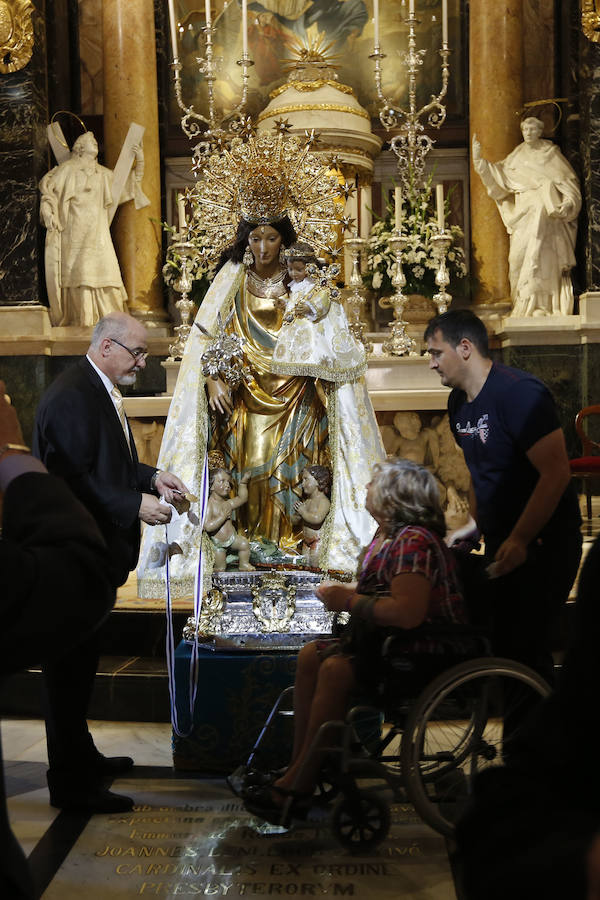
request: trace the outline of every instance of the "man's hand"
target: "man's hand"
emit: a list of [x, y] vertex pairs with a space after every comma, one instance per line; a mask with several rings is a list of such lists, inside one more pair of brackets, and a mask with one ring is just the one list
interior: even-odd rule
[[220, 378], [214, 379], [209, 377], [206, 381], [210, 408], [224, 414], [231, 414], [233, 408], [231, 394], [229, 388]]
[[323, 582], [317, 589], [315, 593], [323, 603], [328, 610], [332, 612], [341, 612], [346, 610], [347, 603], [351, 596], [356, 593], [356, 583], [344, 584], [337, 582]]
[[169, 506], [159, 501], [153, 494], [142, 493], [142, 498], [138, 514], [138, 517], [147, 524], [152, 525], [166, 524], [170, 521], [172, 513]]
[[191, 493], [185, 484], [175, 475], [169, 472], [161, 471], [157, 474], [155, 481], [155, 487], [157, 491], [164, 499], [168, 503], [182, 499], [183, 496]]
[[476, 134], [474, 132], [472, 140], [472, 157], [473, 163], [478, 162], [481, 158], [481, 145], [478, 139]]
[[515, 537], [509, 536], [500, 546], [495, 556], [494, 561], [487, 569], [488, 574], [490, 578], [494, 578], [506, 575], [524, 563], [527, 557], [527, 545]]

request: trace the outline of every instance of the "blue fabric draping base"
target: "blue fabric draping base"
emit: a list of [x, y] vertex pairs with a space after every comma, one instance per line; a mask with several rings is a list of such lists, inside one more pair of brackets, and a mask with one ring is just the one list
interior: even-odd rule
[[[275, 701], [283, 689], [293, 684], [296, 665], [296, 654], [279, 651], [258, 653], [199, 650], [198, 671], [198, 688], [192, 724], [189, 712], [189, 679], [191, 644], [182, 640], [175, 652], [176, 705], [180, 731], [190, 733], [186, 738], [173, 733], [173, 759], [175, 769], [199, 771], [209, 774], [227, 774], [246, 760]], [[291, 744], [291, 717], [279, 717], [261, 761], [269, 767], [282, 765], [288, 762]]]

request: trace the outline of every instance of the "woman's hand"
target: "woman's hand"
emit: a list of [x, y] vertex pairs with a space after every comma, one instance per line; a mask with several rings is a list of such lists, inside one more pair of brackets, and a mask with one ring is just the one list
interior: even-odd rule
[[208, 394], [208, 400], [210, 408], [223, 414], [231, 414], [233, 407], [230, 389], [220, 378], [215, 379], [211, 378], [207, 378], [206, 382]]
[[323, 582], [317, 589], [315, 593], [329, 611], [334, 612], [340, 612], [347, 611], [347, 606], [350, 599], [356, 592], [356, 583], [344, 584], [337, 582]]

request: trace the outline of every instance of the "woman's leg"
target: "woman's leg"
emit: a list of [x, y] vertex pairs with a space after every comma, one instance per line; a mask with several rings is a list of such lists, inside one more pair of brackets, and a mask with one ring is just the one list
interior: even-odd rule
[[294, 737], [291, 764], [295, 761], [303, 745], [311, 707], [316, 686], [321, 661], [315, 642], [310, 642], [301, 649], [298, 655], [294, 691]]
[[[314, 754], [308, 765], [304, 766], [311, 744], [321, 725], [327, 721], [344, 719], [347, 708], [348, 700], [356, 685], [352, 663], [349, 658], [341, 655], [334, 655], [324, 659], [317, 670], [316, 686], [312, 700], [308, 708], [309, 713], [302, 729], [297, 732], [298, 743], [292, 764], [283, 776], [275, 782], [276, 786], [286, 789], [294, 788], [302, 793], [308, 793], [313, 790], [321, 764], [320, 753]], [[295, 781], [302, 768], [302, 773], [298, 782]]]

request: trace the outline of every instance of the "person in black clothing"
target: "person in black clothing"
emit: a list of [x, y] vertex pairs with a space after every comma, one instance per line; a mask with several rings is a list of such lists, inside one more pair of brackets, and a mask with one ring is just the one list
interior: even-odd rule
[[597, 838], [600, 827], [600, 771], [594, 758], [600, 732], [600, 715], [595, 699], [600, 680], [600, 657], [597, 650], [600, 631], [600, 606], [597, 599], [600, 580], [600, 537], [587, 554], [579, 579], [572, 636], [553, 694], [536, 709], [519, 739], [519, 755], [512, 757], [509, 765], [494, 767], [479, 776], [468, 808], [458, 826], [456, 863], [465, 900], [529, 900], [534, 896], [550, 900], [590, 900], [597, 895]]
[[[48, 474], [44, 465], [30, 454], [24, 443], [16, 413], [5, 396], [4, 382], [0, 381], [0, 503], [2, 507], [2, 537], [0, 541], [0, 569], [2, 580], [0, 599], [0, 677], [71, 651], [100, 624], [112, 607], [113, 593], [107, 573], [108, 557], [105, 543], [93, 518], [75, 498], [63, 481]], [[7, 812], [0, 747], [0, 896], [12, 900], [32, 900], [35, 893], [25, 857], [10, 827]]]
[[[117, 587], [124, 583], [137, 561], [140, 543], [140, 519], [149, 525], [167, 524], [171, 516], [170, 502], [177, 495], [187, 494], [187, 487], [176, 476], [139, 462], [117, 384], [132, 384], [146, 363], [147, 343], [145, 326], [129, 315], [113, 312], [96, 324], [87, 356], [62, 373], [45, 392], [36, 411], [33, 451], [51, 473], [61, 477], [94, 517], [109, 550], [109, 575], [115, 600]], [[51, 804], [64, 809], [114, 813], [131, 809], [133, 801], [102, 788], [102, 777], [121, 774], [134, 764], [130, 757], [105, 758], [96, 748], [87, 726], [86, 717], [99, 657], [98, 637], [94, 634], [87, 642], [44, 667], [45, 711], [49, 763], [48, 780]]]
[[443, 384], [453, 388], [448, 403], [451, 431], [462, 450], [471, 475], [471, 512], [484, 539], [492, 609], [495, 653], [527, 664], [552, 683], [553, 663], [549, 645], [552, 626], [573, 585], [581, 555], [581, 518], [576, 493], [572, 484], [564, 437], [550, 393], [541, 381], [527, 373], [492, 362], [488, 352], [487, 334], [483, 322], [469, 310], [453, 310], [433, 318], [424, 333], [430, 355], [430, 367], [439, 373]]

